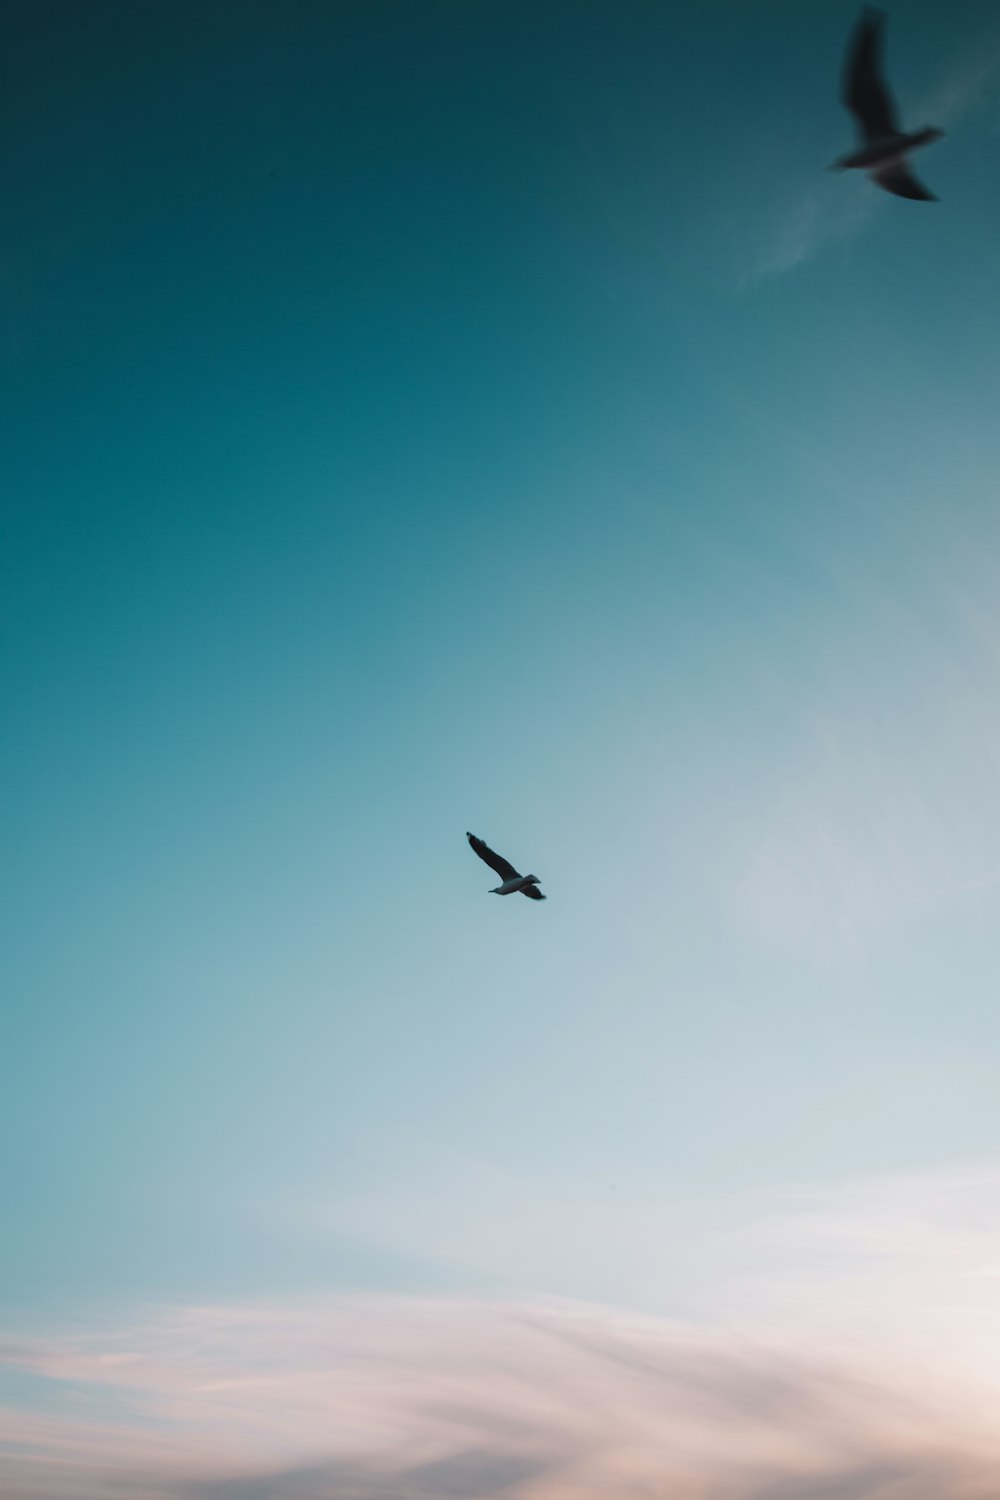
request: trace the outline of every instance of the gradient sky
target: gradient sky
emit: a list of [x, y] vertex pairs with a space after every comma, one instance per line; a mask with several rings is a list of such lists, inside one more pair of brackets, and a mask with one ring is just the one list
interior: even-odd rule
[[[900, 0], [889, 19], [889, 67], [907, 122], [948, 128], [918, 166], [941, 204], [906, 204], [823, 168], [852, 141], [836, 84], [854, 5], [483, 0], [8, 1], [0, 18], [0, 378], [3, 857], [0, 1312], [22, 1333], [148, 1306], [335, 1297], [555, 1297], [718, 1325], [745, 1233], [787, 1195], [840, 1203], [863, 1182], [989, 1182], [981, 1201], [999, 1226], [1000, 846], [1000, 29], [991, 0]], [[492, 901], [467, 828], [542, 877], [549, 902]], [[819, 1253], [757, 1246], [761, 1276]], [[21, 1370], [9, 1398], [26, 1409], [49, 1399]]]

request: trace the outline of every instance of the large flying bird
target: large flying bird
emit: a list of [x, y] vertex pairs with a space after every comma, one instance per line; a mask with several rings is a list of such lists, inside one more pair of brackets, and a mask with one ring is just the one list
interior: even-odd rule
[[519, 891], [524, 895], [534, 900], [546, 900], [545, 896], [538, 888], [540, 878], [533, 874], [522, 876], [516, 870], [506, 859], [496, 853], [481, 839], [467, 831], [467, 838], [471, 847], [477, 855], [499, 875], [503, 883], [499, 886], [491, 889], [490, 893], [506, 895]]
[[874, 181], [888, 192], [909, 199], [935, 201], [935, 195], [925, 188], [910, 172], [906, 157], [910, 151], [939, 139], [945, 132], [934, 127], [925, 127], [913, 133], [901, 132], [895, 102], [882, 76], [881, 64], [882, 36], [887, 13], [865, 5], [849, 47], [843, 80], [842, 99], [845, 106], [855, 117], [860, 128], [861, 146], [852, 153], [837, 160], [832, 167], [841, 170], [855, 168], [867, 170]]

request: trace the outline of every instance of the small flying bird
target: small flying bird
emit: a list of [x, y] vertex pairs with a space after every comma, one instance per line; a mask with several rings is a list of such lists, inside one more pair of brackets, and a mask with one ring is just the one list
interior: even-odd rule
[[521, 876], [508, 861], [496, 853], [481, 839], [467, 831], [467, 839], [474, 852], [501, 877], [503, 883], [499, 886], [491, 889], [490, 893], [506, 895], [519, 891], [524, 895], [534, 900], [543, 900], [547, 898], [538, 888], [540, 878], [533, 874]]
[[935, 127], [925, 127], [911, 134], [900, 130], [895, 102], [881, 75], [882, 34], [887, 13], [865, 5], [848, 52], [841, 100], [859, 124], [862, 143], [859, 149], [831, 164], [834, 170], [866, 169], [874, 181], [886, 191], [904, 198], [936, 202], [935, 195], [925, 188], [910, 172], [907, 162], [908, 152], [941, 138], [945, 132]]

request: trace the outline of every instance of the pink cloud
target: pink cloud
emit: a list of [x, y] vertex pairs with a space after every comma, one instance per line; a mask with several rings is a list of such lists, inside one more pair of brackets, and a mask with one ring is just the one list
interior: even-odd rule
[[506, 1497], [513, 1500], [839, 1500], [994, 1500], [1000, 1478], [1000, 1435], [938, 1391], [889, 1364], [808, 1356], [792, 1348], [580, 1304], [346, 1297], [314, 1302], [160, 1310], [124, 1325], [7, 1346], [6, 1362], [52, 1381], [61, 1412], [0, 1411], [0, 1479], [7, 1500], [387, 1500]]

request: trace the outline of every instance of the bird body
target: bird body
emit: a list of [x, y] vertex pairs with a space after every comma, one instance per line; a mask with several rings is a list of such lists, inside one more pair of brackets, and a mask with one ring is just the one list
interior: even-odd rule
[[835, 165], [843, 169], [857, 168], [874, 172], [903, 162], [908, 152], [939, 139], [943, 132], [932, 127], [926, 127], [918, 131], [895, 135], [866, 144], [858, 150], [840, 159]]
[[527, 894], [526, 887], [540, 884], [539, 878], [532, 874], [526, 876], [519, 876], [513, 879], [504, 881], [502, 885], [496, 888], [492, 888], [490, 892], [502, 895], [508, 895], [522, 890]]
[[522, 875], [505, 859], [496, 853], [481, 839], [467, 831], [467, 839], [473, 851], [501, 877], [502, 883], [497, 887], [491, 889], [490, 893], [507, 895], [519, 892], [533, 900], [546, 900], [545, 896], [538, 888], [541, 880], [534, 874]]
[[914, 132], [904, 132], [899, 128], [897, 108], [881, 72], [881, 49], [885, 12], [865, 6], [848, 53], [842, 95], [844, 105], [857, 121], [861, 137], [860, 147], [832, 164], [835, 170], [865, 169], [877, 184], [894, 195], [916, 200], [933, 201], [935, 196], [911, 174], [907, 159], [910, 152], [941, 138], [943, 130], [928, 126]]

